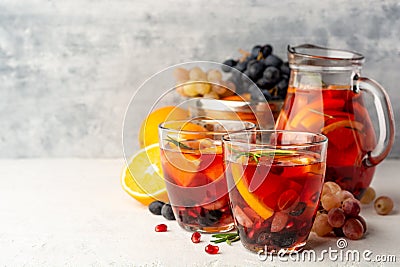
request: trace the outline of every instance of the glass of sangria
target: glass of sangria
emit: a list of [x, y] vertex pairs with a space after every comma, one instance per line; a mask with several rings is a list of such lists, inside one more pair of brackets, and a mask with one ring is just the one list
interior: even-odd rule
[[254, 129], [255, 124], [238, 120], [215, 120], [198, 118], [184, 121], [169, 121], [159, 125], [159, 136], [161, 152], [161, 164], [169, 198], [176, 220], [182, 228], [191, 231], [209, 232], [207, 233], [229, 231], [235, 228], [229, 202], [228, 190], [224, 173], [222, 147], [222, 136], [231, 132]]
[[281, 251], [288, 252], [298, 250], [304, 246], [311, 230], [318, 207], [326, 168], [326, 159], [327, 139], [324, 135], [302, 132], [263, 130], [253, 130], [248, 132], [235, 133], [224, 136], [224, 146], [225, 172], [233, 214], [242, 244], [248, 249], [255, 252], [269, 252], [276, 253]]
[[327, 136], [329, 140], [327, 160], [326, 180], [338, 183], [342, 188], [351, 192], [360, 199], [364, 191], [370, 184], [374, 174], [375, 166], [383, 160], [389, 153], [394, 141], [394, 123], [393, 114], [389, 98], [383, 88], [376, 82], [360, 75], [364, 56], [356, 52], [319, 47], [314, 45], [306, 44], [295, 47], [288, 47], [288, 56], [291, 73], [286, 99], [276, 124], [276, 129], [301, 131], [321, 133]]

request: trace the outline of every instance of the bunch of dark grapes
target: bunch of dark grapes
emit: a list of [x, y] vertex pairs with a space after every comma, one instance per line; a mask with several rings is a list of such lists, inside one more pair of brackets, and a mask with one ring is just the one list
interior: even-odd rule
[[348, 191], [341, 189], [339, 185], [333, 182], [325, 182], [323, 188], [320, 203], [322, 207], [318, 212], [313, 225], [313, 231], [320, 236], [325, 236], [333, 232], [336, 236], [341, 237], [345, 236], [350, 239], [355, 240], [361, 239], [366, 231], [367, 227], [365, 219], [359, 215], [361, 208], [360, 202]]
[[[243, 50], [240, 50], [243, 56], [239, 60], [229, 59], [223, 62], [223, 64], [236, 69], [246, 75], [233, 75], [236, 73], [233, 73], [232, 80], [238, 88], [247, 89], [251, 84], [249, 79], [255, 83], [261, 90], [267, 101], [268, 100], [281, 100], [285, 99], [287, 91], [289, 78], [290, 78], [290, 70], [288, 62], [283, 62], [283, 60], [277, 56], [273, 54], [273, 47], [269, 44], [264, 45], [257, 45], [253, 47], [250, 53]], [[230, 72], [232, 68], [222, 67], [222, 70], [226, 72]], [[241, 92], [236, 92], [240, 94]]]

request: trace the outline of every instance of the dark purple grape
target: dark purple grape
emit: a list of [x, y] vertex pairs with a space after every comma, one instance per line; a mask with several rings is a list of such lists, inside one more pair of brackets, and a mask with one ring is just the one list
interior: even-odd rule
[[234, 68], [241, 72], [244, 72], [245, 71], [247, 67], [247, 63], [249, 62], [245, 61], [242, 61], [244, 62], [240, 62], [235, 65]]
[[290, 75], [290, 70], [288, 62], [284, 62], [280, 67], [281, 73], [283, 74]]
[[262, 47], [259, 45], [257, 45], [253, 47], [251, 51], [251, 55], [253, 58], [257, 58], [259, 54], [261, 51]]
[[265, 89], [263, 89], [261, 90], [266, 100], [269, 101], [273, 98], [272, 97], [269, 91]]
[[275, 84], [268, 81], [264, 78], [263, 77], [259, 79], [258, 79], [256, 83], [257, 86], [261, 89], [266, 89], [268, 90], [273, 88]]
[[272, 54], [273, 48], [271, 45], [267, 44], [263, 46], [261, 52], [262, 50], [263, 57], [265, 58]]
[[282, 99], [279, 95], [275, 95], [271, 97], [273, 98], [270, 100], [282, 100]]
[[287, 93], [288, 85], [288, 81], [284, 79], [281, 80], [281, 81], [276, 84], [276, 86], [278, 90], [278, 95], [282, 97], [283, 98], [285, 98]]
[[254, 81], [258, 80], [262, 75], [265, 68], [265, 66], [263, 63], [259, 62], [256, 62], [249, 66], [248, 66], [247, 70], [248, 72], [248, 76]]
[[232, 67], [236, 66], [237, 62], [236, 60], [232, 59], [228, 59], [223, 62], [224, 65], [221, 66], [221, 69], [225, 72], [229, 72], [231, 71], [231, 67]]
[[268, 56], [264, 59], [264, 64], [267, 66], [273, 66], [278, 68], [282, 65], [283, 61], [278, 57], [272, 54]]
[[280, 77], [280, 70], [277, 68], [273, 66], [270, 66], [266, 68], [263, 73], [263, 77], [267, 82], [276, 84], [279, 81]]
[[254, 64], [258, 62], [256, 59], [252, 59], [248, 61], [247, 64], [246, 69], [248, 69]]

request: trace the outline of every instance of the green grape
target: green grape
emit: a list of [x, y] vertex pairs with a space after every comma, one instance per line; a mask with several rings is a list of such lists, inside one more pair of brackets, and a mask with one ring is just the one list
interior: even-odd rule
[[334, 194], [340, 191], [341, 189], [339, 185], [334, 182], [330, 181], [329, 182], [325, 182], [323, 186], [322, 192], [321, 194], [322, 196], [326, 194]]
[[332, 227], [329, 223], [328, 220], [328, 215], [323, 213], [319, 213], [316, 217], [313, 225], [313, 229], [312, 230], [319, 236], [325, 236], [331, 232], [333, 228]]
[[374, 189], [372, 187], [368, 187], [365, 191], [360, 201], [363, 204], [368, 204], [372, 202], [375, 198], [376, 197], [376, 193]]
[[214, 69], [207, 71], [207, 80], [211, 82], [218, 82], [222, 80], [222, 75], [220, 71], [215, 69]]
[[205, 72], [198, 67], [195, 67], [190, 70], [189, 75], [191, 81], [207, 81], [207, 76]]
[[321, 197], [321, 204], [323, 208], [327, 211], [328, 211], [334, 208], [339, 208], [341, 205], [341, 201], [339, 197], [335, 194], [334, 194], [328, 193], [330, 194], [326, 194]]
[[173, 75], [177, 82], [181, 83], [185, 82], [189, 80], [189, 71], [183, 68], [179, 68], [181, 67], [174, 69], [173, 74]]
[[376, 199], [374, 203], [374, 207], [376, 211], [379, 215], [386, 215], [390, 213], [393, 210], [394, 204], [391, 198], [390, 198], [386, 196], [381, 196]]

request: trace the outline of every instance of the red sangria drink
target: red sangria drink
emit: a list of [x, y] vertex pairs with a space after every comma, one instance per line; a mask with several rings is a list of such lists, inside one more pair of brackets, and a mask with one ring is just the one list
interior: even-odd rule
[[224, 138], [224, 146], [226, 175], [233, 214], [242, 244], [251, 251], [278, 252], [283, 249], [288, 252], [302, 248], [306, 243], [309, 234], [319, 205], [319, 198], [324, 180], [326, 151], [327, 140], [325, 136], [317, 134], [283, 131], [252, 131], [245, 133], [236, 133]]
[[229, 204], [229, 196], [224, 172], [222, 148], [222, 136], [231, 131], [237, 131], [255, 128], [253, 123], [237, 121], [194, 119], [190, 121], [172, 121], [161, 124], [159, 128], [161, 151], [161, 162], [168, 195], [177, 221], [182, 228], [192, 231], [210, 232], [222, 232], [232, 230], [234, 226], [232, 214]]
[[313, 132], [319, 132], [327, 136], [329, 141], [328, 145], [326, 179], [328, 181], [333, 181], [339, 184], [341, 188], [352, 192], [356, 197], [360, 198], [364, 191], [369, 185], [374, 174], [375, 168], [364, 164], [363, 160], [367, 157], [367, 153], [373, 150], [376, 145], [376, 135], [368, 112], [365, 107], [362, 96], [346, 88], [335, 86], [328, 86], [325, 88], [315, 89], [309, 89], [289, 88], [284, 108], [277, 123], [276, 129], [295, 130]]

